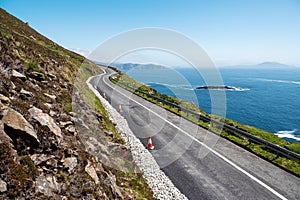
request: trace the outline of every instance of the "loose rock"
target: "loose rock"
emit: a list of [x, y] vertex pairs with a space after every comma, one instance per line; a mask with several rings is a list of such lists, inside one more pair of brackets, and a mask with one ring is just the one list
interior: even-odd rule
[[38, 81], [42, 81], [46, 79], [45, 78], [44, 74], [43, 74], [39, 72], [31, 72], [29, 75], [29, 77], [34, 79]]
[[50, 110], [49, 115], [53, 117], [54, 116], [58, 113], [52, 110]]
[[15, 70], [12, 70], [12, 78], [18, 78], [24, 81], [26, 80], [26, 76], [22, 74]]
[[53, 104], [48, 103], [44, 103], [45, 106], [50, 109], [53, 107]]
[[42, 112], [43, 111], [35, 107], [32, 108], [28, 110], [28, 111], [33, 119], [37, 120], [42, 126], [47, 126], [53, 134], [54, 133], [57, 137], [59, 142], [63, 137], [61, 133], [61, 129], [57, 126], [53, 118], [51, 117], [47, 114]]
[[11, 100], [7, 97], [1, 94], [0, 95], [0, 101], [4, 103], [9, 103], [10, 101]]
[[33, 161], [35, 165], [39, 165], [43, 162], [45, 162], [52, 158], [54, 158], [56, 157], [52, 155], [42, 154], [34, 154], [30, 156], [31, 160]]
[[25, 96], [28, 97], [33, 97], [34, 96], [33, 93], [23, 89], [21, 89], [20, 94]]
[[66, 130], [70, 133], [72, 134], [76, 133], [76, 129], [74, 125], [71, 125], [66, 128]]
[[65, 128], [68, 127], [68, 126], [73, 124], [73, 122], [69, 121], [65, 121], [67, 122], [60, 122], [60, 126], [61, 128]]
[[53, 176], [49, 175], [43, 176], [45, 175], [40, 175], [36, 180], [36, 191], [41, 193], [47, 196], [51, 196], [55, 194], [53, 193], [58, 193], [60, 190], [60, 184], [58, 184], [56, 178]]
[[67, 168], [69, 173], [71, 173], [77, 165], [77, 158], [75, 157], [70, 157], [68, 158], [64, 158], [66, 159], [62, 160], [64, 167]]
[[56, 98], [56, 96], [55, 95], [51, 95], [46, 93], [43, 94], [51, 99], [51, 100], [55, 100]]
[[2, 193], [7, 191], [7, 183], [0, 179], [0, 192]]
[[116, 199], [123, 199], [123, 196], [119, 188], [116, 183], [116, 178], [114, 175], [112, 176], [107, 177], [110, 179], [110, 183], [112, 192], [115, 196]]
[[57, 80], [57, 78], [54, 74], [48, 73], [47, 76], [53, 80]]
[[99, 184], [99, 179], [98, 177], [95, 169], [92, 165], [90, 161], [88, 161], [88, 163], [85, 168], [85, 170], [90, 176], [94, 181], [96, 184]]
[[5, 131], [13, 140], [17, 137], [19, 137], [26, 140], [29, 140], [32, 145], [35, 146], [39, 144], [39, 141], [36, 133], [34, 129], [30, 123], [19, 113], [16, 111], [0, 103], [0, 115], [2, 116], [2, 120], [3, 124], [7, 127]]

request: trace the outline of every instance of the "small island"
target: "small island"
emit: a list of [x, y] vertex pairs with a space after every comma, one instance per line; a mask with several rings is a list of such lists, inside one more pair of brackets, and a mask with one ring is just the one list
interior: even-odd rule
[[213, 90], [234, 90], [237, 88], [233, 87], [224, 85], [225, 86], [200, 86], [195, 89]]

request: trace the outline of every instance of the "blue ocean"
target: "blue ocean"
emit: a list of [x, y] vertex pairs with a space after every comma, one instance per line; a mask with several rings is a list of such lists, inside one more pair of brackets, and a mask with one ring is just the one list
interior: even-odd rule
[[[224, 67], [218, 69], [224, 85], [229, 86], [235, 89], [229, 90], [200, 90], [195, 88], [206, 85], [205, 79], [196, 69], [192, 68], [146, 69], [145, 68], [129, 70], [125, 72], [134, 79], [151, 87], [162, 93], [182, 99], [193, 102], [208, 113], [218, 114], [218, 112], [212, 109], [211, 95], [221, 93], [225, 94], [226, 117], [244, 124], [251, 125], [278, 135], [286, 140], [300, 142], [300, 68], [287, 68], [265, 69], [237, 68]], [[213, 104], [214, 108], [217, 105]]]

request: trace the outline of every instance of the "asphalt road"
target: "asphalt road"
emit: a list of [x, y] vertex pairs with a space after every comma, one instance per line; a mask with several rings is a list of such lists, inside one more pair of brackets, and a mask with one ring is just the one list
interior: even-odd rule
[[108, 78], [112, 70], [106, 69], [106, 74], [95, 78], [91, 80], [92, 85], [96, 86], [101, 95], [105, 93], [111, 105], [117, 109], [121, 104], [122, 110], [122, 114], [128, 122], [129, 126], [133, 132], [141, 141], [147, 147], [147, 137], [151, 135], [155, 150], [150, 151], [161, 168], [172, 181], [178, 189], [190, 199], [255, 199], [300, 199], [300, 179], [297, 177], [288, 173], [231, 143], [221, 138], [217, 138], [217, 143], [210, 148], [209, 142], [213, 144], [217, 136], [173, 114], [155, 105], [150, 103], [111, 83]]

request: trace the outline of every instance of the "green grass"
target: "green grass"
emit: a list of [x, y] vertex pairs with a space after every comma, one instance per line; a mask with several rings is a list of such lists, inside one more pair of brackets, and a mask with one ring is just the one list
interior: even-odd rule
[[[7, 186], [8, 190], [7, 192], [7, 196], [11, 199], [12, 199], [16, 196], [20, 195], [24, 192], [25, 188], [33, 184], [33, 180], [39, 173], [31, 160], [29, 156], [22, 157], [20, 163], [14, 161], [14, 157], [11, 152], [11, 149], [8, 144], [4, 143], [0, 143], [0, 172], [11, 178], [8, 180], [6, 180], [8, 185]], [[1, 198], [1, 193], [0, 195], [0, 200]]]
[[101, 103], [99, 99], [88, 87], [86, 83], [89, 77], [94, 76], [94, 75], [103, 73], [103, 72], [99, 67], [94, 65], [90, 63], [83, 63], [78, 74], [76, 81], [75, 86], [83, 97], [84, 101], [103, 117], [103, 123], [101, 124], [104, 130], [109, 131], [110, 131], [114, 134], [113, 141], [121, 144], [125, 144], [124, 140], [122, 138], [111, 121], [107, 112]]
[[[162, 103], [148, 96], [146, 96], [137, 91], [138, 90], [155, 95], [155, 96], [166, 100], [175, 104], [209, 117], [216, 120], [227, 124], [249, 133], [272, 143], [288, 149], [292, 151], [300, 154], [300, 143], [293, 142], [289, 142], [277, 136], [272, 133], [262, 130], [252, 126], [242, 124], [236, 121], [228, 119], [215, 115], [205, 113], [204, 111], [198, 108], [195, 104], [159, 93], [155, 90], [139, 83], [125, 74], [115, 68], [111, 67], [113, 69], [118, 72], [111, 81], [116, 84], [151, 102], [184, 118], [195, 123], [204, 128], [209, 130], [234, 143], [238, 145], [284, 169], [300, 177], [300, 163], [294, 160], [284, 157], [276, 155], [275, 153], [261, 145], [249, 142], [248, 139], [236, 134], [231, 134], [225, 131], [218, 128], [209, 126], [208, 122], [199, 121], [195, 116], [187, 114], [186, 112], [180, 111], [176, 108]], [[128, 86], [129, 86], [135, 89], [133, 90], [127, 87]]]
[[296, 153], [300, 154], [300, 143], [294, 142], [289, 142], [273, 134], [273, 133], [262, 130], [255, 127], [242, 124], [233, 120], [227, 119], [225, 119], [225, 123], [232, 126], [240, 129], [244, 131], [252, 134], [256, 136], [272, 143], [288, 149]]
[[126, 190], [130, 190], [126, 188], [130, 188], [137, 192], [137, 193], [134, 198], [135, 199], [141, 199], [154, 200], [153, 193], [150, 189], [149, 187], [145, 187], [147, 184], [141, 173], [125, 172], [119, 170], [113, 169], [109, 169], [115, 172], [113, 173], [116, 175], [117, 181], [117, 185], [122, 188]]
[[38, 62], [36, 60], [32, 59], [28, 61], [25, 61], [25, 69], [28, 71], [40, 71], [40, 67]]

